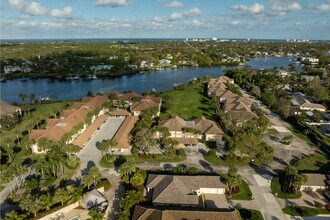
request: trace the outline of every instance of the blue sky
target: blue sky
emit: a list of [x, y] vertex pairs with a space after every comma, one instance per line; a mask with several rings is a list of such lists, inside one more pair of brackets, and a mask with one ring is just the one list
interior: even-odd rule
[[201, 37], [277, 39], [317, 39], [330, 40], [330, 0], [261, 0], [257, 1], [251, 0], [180, 0], [176, 1], [166, 0], [1, 0], [1, 39], [28, 39], [51, 38], [186, 38]]

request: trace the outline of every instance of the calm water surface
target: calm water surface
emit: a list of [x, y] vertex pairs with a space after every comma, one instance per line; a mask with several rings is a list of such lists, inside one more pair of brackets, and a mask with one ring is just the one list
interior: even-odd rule
[[[1, 99], [9, 103], [21, 101], [17, 94], [22, 93], [29, 94], [33, 93], [40, 97], [46, 97], [52, 95], [56, 95], [59, 100], [81, 99], [90, 90], [94, 92], [100, 92], [98, 91], [108, 92], [114, 90], [121, 92], [129, 90], [133, 90], [139, 93], [150, 91], [154, 88], [158, 91], [171, 90], [174, 83], [187, 83], [190, 79], [208, 76], [214, 77], [223, 75], [223, 71], [229, 68], [221, 67], [200, 68], [186, 67], [175, 69], [165, 69], [162, 71], [154, 71], [146, 72], [143, 74], [136, 74], [128, 76], [124, 76], [112, 79], [100, 79], [89, 81], [81, 79], [77, 81], [63, 81], [47, 79], [33, 79], [26, 81], [20, 81], [19, 79], [11, 80], [0, 84], [1, 88]], [[250, 59], [249, 63], [251, 67], [260, 69], [265, 68], [281, 67], [288, 67], [291, 58], [287, 57], [269, 57], [267, 58], [258, 58]]]

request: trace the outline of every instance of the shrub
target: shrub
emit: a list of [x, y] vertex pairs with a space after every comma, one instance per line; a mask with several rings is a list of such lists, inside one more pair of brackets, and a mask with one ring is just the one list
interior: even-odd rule
[[209, 149], [207, 156], [211, 158], [216, 158], [216, 150], [212, 149], [210, 151]]
[[184, 149], [178, 149], [177, 152], [177, 156], [180, 157], [184, 157], [186, 154]]
[[314, 201], [314, 203], [315, 207], [319, 208], [323, 208], [323, 204], [317, 201]]

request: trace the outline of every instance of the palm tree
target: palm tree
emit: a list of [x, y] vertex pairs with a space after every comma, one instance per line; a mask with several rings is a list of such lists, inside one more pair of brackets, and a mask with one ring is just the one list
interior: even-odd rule
[[5, 220], [22, 220], [26, 219], [27, 216], [24, 214], [19, 214], [15, 211], [12, 211], [8, 213], [5, 215]]
[[43, 208], [45, 208], [47, 211], [51, 209], [50, 208], [53, 204], [54, 203], [52, 197], [48, 194], [44, 194], [40, 196], [40, 203], [42, 204]]
[[142, 174], [138, 172], [137, 172], [131, 177], [130, 182], [133, 186], [139, 186], [143, 185], [144, 181], [144, 178]]
[[62, 205], [70, 198], [70, 196], [67, 191], [68, 190], [66, 190], [62, 188], [58, 188], [55, 192], [54, 200], [57, 202], [61, 202], [61, 206]]
[[7, 136], [4, 140], [3, 146], [5, 151], [6, 151], [6, 155], [8, 156], [8, 162], [11, 163], [12, 163], [14, 154], [13, 140], [8, 137]]
[[37, 213], [37, 212], [42, 209], [42, 204], [40, 202], [32, 200], [32, 199], [28, 197], [24, 197], [21, 201], [19, 205], [21, 208], [21, 209], [34, 214], [35, 218]]
[[171, 168], [172, 173], [179, 174], [184, 174], [185, 172], [185, 170], [182, 166], [178, 165], [176, 166]]
[[[70, 200], [69, 198], [68, 203], [72, 203], [77, 201], [81, 199], [83, 195], [83, 188], [81, 187], [76, 187], [73, 186], [69, 187], [70, 188], [72, 188], [68, 190], [70, 197]], [[68, 189], [68, 187], [66, 188]]]
[[22, 104], [25, 104], [25, 99], [26, 101], [27, 95], [24, 93], [19, 93], [18, 95], [20, 99], [21, 97]]
[[189, 174], [193, 174], [192, 175], [198, 174], [198, 169], [195, 167], [190, 167], [187, 169], [187, 173]]
[[29, 97], [31, 104], [34, 104], [36, 100], [36, 95], [33, 93], [32, 92], [29, 96]]
[[136, 172], [136, 167], [134, 163], [130, 161], [126, 161], [121, 167], [121, 168], [119, 172], [122, 178], [125, 182], [129, 182], [129, 178], [132, 173]]
[[101, 152], [103, 158], [105, 156], [107, 159], [107, 154], [109, 150], [109, 148], [107, 142], [108, 141], [103, 140], [105, 141], [103, 141], [99, 144], [98, 148]]
[[77, 145], [71, 144], [67, 144], [69, 145], [65, 145], [63, 148], [64, 153], [66, 153], [66, 154], [69, 158], [72, 157], [72, 156], [80, 151], [80, 149]]
[[97, 210], [92, 210], [88, 212], [89, 216], [90, 216], [92, 217], [88, 219], [92, 220], [100, 220], [104, 219], [104, 214], [101, 212]]
[[228, 174], [231, 178], [232, 177], [238, 177], [239, 176], [237, 167], [235, 165], [232, 165], [229, 167]]
[[55, 95], [51, 95], [50, 98], [53, 102], [54, 101], [57, 99], [57, 96]]
[[229, 177], [227, 181], [226, 182], [226, 187], [229, 194], [230, 195], [232, 194], [234, 189], [239, 186], [240, 186], [242, 180], [238, 177]]
[[92, 184], [95, 186], [98, 184], [102, 177], [102, 176], [98, 168], [96, 167], [91, 167], [88, 172], [87, 175], [85, 175], [82, 179], [83, 185], [87, 186], [88, 188], [89, 189]]

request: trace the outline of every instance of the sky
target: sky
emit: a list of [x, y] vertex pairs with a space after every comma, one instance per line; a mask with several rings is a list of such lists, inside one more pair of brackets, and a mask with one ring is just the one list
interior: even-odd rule
[[46, 39], [69, 38], [209, 38], [213, 37], [222, 38], [280, 39], [305, 39], [330, 40], [330, 0], [196, 0], [179, 0], [175, 1], [169, 0], [1, 0], [0, 8], [1, 12], [1, 39]]

